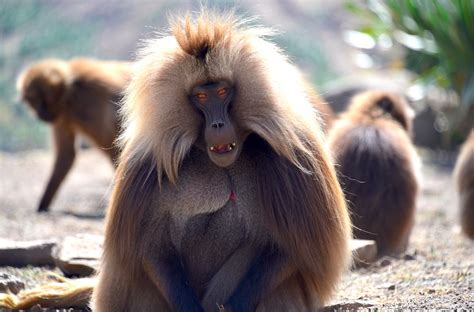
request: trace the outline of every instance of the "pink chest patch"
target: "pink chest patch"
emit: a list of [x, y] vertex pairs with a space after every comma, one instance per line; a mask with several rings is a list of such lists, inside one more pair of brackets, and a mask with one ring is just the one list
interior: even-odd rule
[[237, 199], [236, 193], [233, 191], [231, 191], [230, 194], [229, 199], [233, 201], [236, 201]]

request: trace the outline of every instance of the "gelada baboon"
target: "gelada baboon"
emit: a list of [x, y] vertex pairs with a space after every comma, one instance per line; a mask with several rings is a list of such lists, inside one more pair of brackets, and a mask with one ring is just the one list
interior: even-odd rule
[[107, 216], [103, 260], [93, 300], [94, 311], [312, 311], [324, 304], [331, 295], [349, 260], [350, 220], [333, 165], [323, 142], [315, 110], [309, 100], [302, 76], [273, 43], [265, 40], [266, 30], [246, 26], [231, 16], [203, 12], [194, 20], [189, 16], [172, 24], [173, 35], [150, 41], [139, 54], [134, 77], [127, 90], [123, 110], [126, 121], [122, 140], [125, 144], [116, 174], [115, 185]]
[[347, 111], [334, 123], [329, 135], [329, 144], [334, 156], [340, 182], [346, 197], [353, 224], [354, 237], [375, 240], [380, 254], [393, 254], [401, 252], [406, 249], [413, 224], [418, 186], [417, 174], [420, 163], [410, 137], [411, 126], [414, 113], [405, 100], [396, 94], [380, 91], [367, 91], [354, 96]]
[[55, 151], [55, 162], [51, 176], [39, 204], [38, 211], [42, 212], [47, 210], [55, 194], [63, 180], [72, 166], [75, 156], [75, 140], [78, 133], [86, 136], [114, 161], [118, 155], [118, 150], [113, 143], [118, 133], [119, 127], [117, 105], [123, 91], [130, 78], [131, 72], [131, 67], [129, 63], [122, 62], [102, 61], [90, 59], [75, 59], [68, 62], [57, 59], [47, 59], [32, 65], [21, 74], [17, 82], [17, 89], [23, 101], [31, 107], [39, 118], [51, 125]]
[[455, 173], [457, 188], [459, 194], [460, 210], [460, 218], [462, 231], [470, 238], [474, 239], [474, 129], [473, 129], [462, 148], [456, 164]]

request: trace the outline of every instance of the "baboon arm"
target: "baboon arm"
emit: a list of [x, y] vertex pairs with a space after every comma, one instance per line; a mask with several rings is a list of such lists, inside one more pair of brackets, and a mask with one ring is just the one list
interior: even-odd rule
[[280, 252], [271, 247], [267, 247], [254, 261], [248, 272], [247, 272], [237, 288], [224, 306], [226, 311], [254, 311], [260, 301], [265, 295], [269, 294], [278, 287], [281, 283], [292, 275], [295, 271], [293, 267], [289, 265], [288, 258]]
[[188, 285], [185, 273], [178, 257], [167, 256], [166, 258], [162, 257], [154, 258], [150, 256], [145, 256], [144, 263], [144, 270], [147, 275], [164, 296], [174, 311], [183, 312], [204, 312], [196, 295], [193, 289]]
[[208, 286], [202, 300], [202, 305], [205, 311], [215, 311], [219, 305], [224, 304], [230, 297], [237, 288], [240, 282], [247, 272], [254, 259], [256, 252], [256, 248], [249, 244], [238, 248], [235, 253], [230, 257], [213, 277]]
[[75, 139], [75, 135], [73, 129], [59, 125], [54, 125], [52, 130], [53, 132], [53, 137], [55, 148], [55, 160], [52, 173], [51, 175], [44, 193], [42, 197], [38, 208], [38, 212], [43, 212], [47, 211], [52, 200], [57, 190], [72, 166], [75, 158], [75, 147], [74, 143]]

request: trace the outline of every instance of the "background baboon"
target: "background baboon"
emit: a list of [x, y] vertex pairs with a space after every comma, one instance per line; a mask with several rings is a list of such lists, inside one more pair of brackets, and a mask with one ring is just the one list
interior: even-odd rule
[[459, 196], [460, 206], [460, 218], [462, 230], [468, 237], [474, 239], [474, 130], [471, 130], [470, 136], [467, 139], [463, 146], [457, 161], [455, 170], [455, 174]]
[[89, 138], [113, 160], [118, 156], [118, 150], [113, 143], [118, 133], [119, 125], [117, 111], [122, 92], [128, 82], [131, 72], [131, 67], [129, 63], [122, 62], [102, 61], [90, 59], [75, 59], [68, 62], [56, 59], [47, 59], [34, 64], [25, 70], [20, 76], [17, 83], [17, 88], [23, 101], [29, 105], [40, 119], [51, 124], [55, 153], [55, 161], [52, 173], [38, 207], [38, 211], [47, 211], [53, 197], [73, 164], [75, 156], [75, 141], [77, 134], [82, 134]]
[[214, 311], [223, 308], [229, 311], [313, 311], [329, 299], [349, 259], [350, 222], [343, 196], [332, 164], [322, 141], [322, 133], [302, 76], [286, 59], [275, 45], [263, 39], [264, 29], [245, 27], [231, 16], [219, 17], [203, 13], [193, 22], [188, 18], [173, 25], [173, 35], [149, 42], [140, 55], [135, 76], [128, 89], [124, 109], [127, 122], [123, 138], [125, 145], [116, 174], [116, 183], [108, 212], [103, 262], [93, 300], [95, 311], [148, 311], [150, 306], [159, 311]]
[[353, 224], [354, 237], [359, 238], [376, 240], [380, 254], [401, 252], [406, 249], [414, 219], [414, 215], [418, 186], [416, 174], [419, 161], [409, 136], [413, 114], [407, 103], [399, 96], [391, 93], [380, 91], [368, 91], [354, 97], [347, 111], [334, 123], [329, 135], [329, 141], [335, 160], [339, 178], [346, 197]]

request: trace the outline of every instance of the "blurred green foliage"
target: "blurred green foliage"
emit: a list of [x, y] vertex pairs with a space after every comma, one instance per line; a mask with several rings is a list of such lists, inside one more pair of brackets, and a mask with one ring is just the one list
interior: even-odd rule
[[347, 8], [364, 19], [365, 23], [359, 30], [377, 39], [387, 35], [407, 48], [404, 61], [405, 67], [418, 75], [420, 81], [426, 84], [433, 84], [443, 88], [453, 89], [461, 97], [461, 105], [450, 117], [454, 131], [460, 130], [467, 133], [466, 128], [472, 127], [470, 114], [474, 113], [474, 1], [470, 0], [365, 0], [362, 6], [353, 1], [347, 3]]

